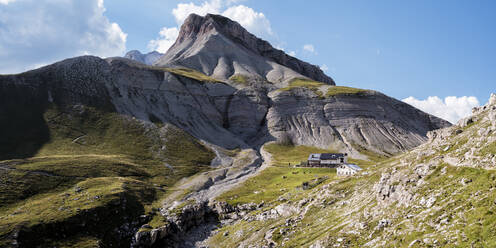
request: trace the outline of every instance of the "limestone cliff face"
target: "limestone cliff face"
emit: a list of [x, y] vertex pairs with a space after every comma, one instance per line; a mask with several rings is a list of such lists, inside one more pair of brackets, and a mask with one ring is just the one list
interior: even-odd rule
[[402, 102], [375, 91], [368, 91], [357, 94], [340, 94], [323, 98], [316, 95], [313, 91], [304, 89], [296, 89], [291, 91], [281, 92], [276, 91], [272, 97], [273, 103], [267, 117], [268, 123], [268, 128], [273, 136], [278, 137], [283, 133], [287, 133], [292, 138], [294, 143], [325, 148], [332, 147], [340, 150], [344, 149], [351, 153], [355, 150], [365, 149], [384, 154], [393, 154], [410, 149], [426, 141], [425, 134], [430, 130], [448, 126], [450, 124], [445, 121], [427, 114]]
[[260, 77], [274, 83], [283, 82], [295, 77], [306, 77], [318, 81], [334, 85], [334, 81], [329, 77], [317, 66], [307, 63], [288, 55], [282, 51], [274, 48], [266, 41], [258, 38], [250, 33], [239, 24], [223, 16], [208, 14], [204, 17], [192, 14], [184, 21], [179, 36], [175, 43], [160, 60], [154, 64], [161, 66], [183, 66], [195, 69], [221, 79], [227, 79], [236, 74]]

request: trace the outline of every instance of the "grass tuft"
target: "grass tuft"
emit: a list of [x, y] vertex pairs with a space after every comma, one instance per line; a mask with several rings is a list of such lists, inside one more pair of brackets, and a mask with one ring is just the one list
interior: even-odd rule
[[343, 86], [331, 86], [327, 91], [325, 95], [325, 97], [329, 97], [339, 95], [353, 95], [362, 94], [370, 91], [367, 90]]
[[221, 81], [206, 75], [203, 73], [193, 69], [187, 68], [164, 68], [164, 70], [175, 74], [197, 80], [197, 81], [215, 83], [221, 82]]
[[318, 87], [326, 85], [324, 83], [308, 79], [301, 78], [298, 78], [291, 80], [288, 86], [283, 88], [279, 89], [279, 91], [289, 91], [296, 88], [305, 88], [315, 90], [317, 90]]
[[246, 85], [248, 83], [248, 79], [247, 76], [240, 74], [236, 74], [232, 76], [228, 79], [230, 80], [237, 83]]

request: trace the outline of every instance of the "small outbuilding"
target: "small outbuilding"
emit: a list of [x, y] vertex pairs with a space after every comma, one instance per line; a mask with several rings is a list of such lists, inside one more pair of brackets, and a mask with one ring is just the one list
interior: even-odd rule
[[346, 164], [339, 165], [337, 168], [337, 175], [340, 176], [346, 176], [353, 175], [362, 170], [359, 166], [355, 164], [351, 164], [345, 163]]

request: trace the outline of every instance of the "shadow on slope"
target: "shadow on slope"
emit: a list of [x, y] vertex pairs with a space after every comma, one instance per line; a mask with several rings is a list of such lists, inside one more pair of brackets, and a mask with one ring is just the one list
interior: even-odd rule
[[41, 90], [10, 84], [0, 84], [0, 160], [32, 157], [43, 144], [49, 141], [50, 134], [47, 124], [43, 118], [43, 114], [46, 108], [46, 104], [40, 99], [46, 99]]

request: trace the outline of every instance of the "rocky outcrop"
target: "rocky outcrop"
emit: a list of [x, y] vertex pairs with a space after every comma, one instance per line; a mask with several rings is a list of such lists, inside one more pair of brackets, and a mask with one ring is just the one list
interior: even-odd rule
[[162, 209], [161, 213], [166, 220], [164, 225], [157, 228], [153, 228], [148, 225], [144, 225], [135, 235], [132, 245], [132, 247], [186, 247], [184, 243], [191, 243], [195, 235], [199, 235], [195, 231], [199, 227], [211, 224], [218, 225], [220, 221], [232, 221], [239, 220], [249, 212], [260, 209], [264, 204], [241, 204], [236, 206], [232, 206], [225, 202], [206, 201], [187, 204], [182, 207], [171, 209]]
[[147, 247], [164, 245], [168, 247], [175, 247], [190, 229], [198, 226], [205, 225], [211, 218], [216, 219], [215, 214], [207, 203], [208, 202], [200, 202], [186, 205], [179, 210], [179, 212], [171, 212], [166, 210], [162, 210], [162, 214], [166, 220], [163, 226], [156, 228], [151, 228], [151, 226], [147, 225], [142, 226], [140, 230], [135, 235], [132, 245], [132, 247]]
[[134, 50], [127, 52], [125, 56], [124, 57], [147, 65], [151, 65], [153, 64], [164, 55], [164, 54], [154, 51], [144, 54], [137, 50]]
[[252, 77], [256, 75], [271, 82], [282, 82], [295, 77], [306, 77], [318, 81], [334, 85], [334, 81], [329, 77], [317, 66], [302, 61], [289, 55], [278, 49], [273, 48], [268, 42], [258, 38], [246, 30], [238, 23], [219, 15], [208, 14], [204, 17], [192, 13], [182, 25], [178, 38], [174, 44], [160, 60], [154, 64], [161, 66], [182, 66], [193, 68], [218, 78], [226, 79], [236, 74], [246, 75]]
[[396, 169], [390, 172], [383, 172], [379, 181], [379, 182], [374, 185], [374, 189], [376, 192], [377, 201], [386, 206], [397, 203], [397, 206], [403, 206], [408, 207], [415, 199], [415, 192], [417, 188], [421, 186], [424, 182], [423, 178], [431, 174], [436, 167], [433, 163], [429, 164], [419, 164], [414, 166], [412, 172], [407, 168], [398, 170]]
[[443, 161], [454, 166], [464, 166], [490, 168], [496, 167], [496, 157], [494, 154], [494, 150], [491, 146], [496, 140], [496, 94], [491, 94], [489, 102], [482, 106], [474, 108], [471, 115], [459, 120], [456, 125], [442, 129], [430, 131], [428, 134], [428, 143], [424, 145], [422, 151], [429, 150], [431, 154], [440, 151], [443, 153]]
[[101, 244], [113, 244], [119, 247], [128, 246], [131, 242], [133, 235], [139, 226], [147, 221], [142, 214], [144, 210], [136, 208], [137, 204], [131, 196], [121, 193], [117, 199], [97, 208], [81, 209], [77, 208], [78, 213], [64, 220], [47, 223], [41, 222], [34, 225], [19, 225], [17, 230], [12, 233], [12, 247], [37, 247], [44, 243], [40, 240], [63, 240], [69, 237], [77, 235], [85, 235], [97, 237], [101, 239]]

